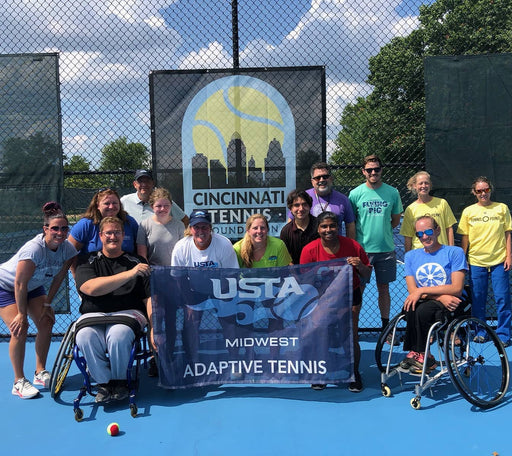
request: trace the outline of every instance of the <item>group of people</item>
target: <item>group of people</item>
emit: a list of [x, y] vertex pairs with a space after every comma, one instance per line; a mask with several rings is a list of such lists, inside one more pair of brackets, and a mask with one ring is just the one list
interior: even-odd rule
[[[364, 157], [361, 171], [366, 180], [346, 196], [333, 189], [333, 177], [328, 163], [315, 163], [311, 169], [312, 189], [292, 191], [287, 198], [289, 220], [277, 238], [269, 235], [269, 221], [261, 214], [254, 214], [247, 220], [244, 238], [233, 245], [230, 240], [214, 231], [210, 213], [196, 209], [188, 216], [175, 204], [167, 189], [155, 188], [150, 171], [137, 170], [134, 181], [135, 193], [120, 198], [115, 190], [106, 187], [95, 193], [83, 217], [71, 229], [61, 207], [54, 201], [43, 206], [43, 232], [27, 243], [8, 261], [0, 265], [0, 315], [11, 332], [9, 352], [14, 372], [13, 394], [23, 398], [35, 397], [39, 391], [35, 386], [49, 387], [50, 375], [45, 366], [55, 319], [51, 303], [70, 267], [81, 299], [81, 318], [99, 313], [103, 315], [130, 315], [143, 327], [151, 321], [150, 266], [168, 266], [239, 268], [275, 267], [345, 258], [354, 269], [352, 319], [354, 343], [354, 377], [348, 388], [353, 392], [363, 391], [363, 384], [359, 369], [358, 321], [365, 287], [374, 269], [378, 293], [378, 304], [383, 328], [388, 324], [391, 299], [388, 285], [396, 279], [396, 258], [393, 229], [399, 225], [403, 211], [399, 191], [382, 181], [383, 163], [377, 155]], [[405, 271], [408, 294], [403, 307], [407, 314], [407, 332], [403, 348], [410, 350], [402, 366], [417, 371], [426, 362], [429, 369], [437, 367], [434, 359], [425, 359], [425, 329], [444, 312], [456, 313], [461, 301], [466, 272], [469, 271], [474, 315], [485, 320], [488, 280], [491, 276], [498, 315], [497, 334], [504, 344], [509, 343], [511, 318], [509, 280], [512, 223], [507, 205], [491, 201], [492, 184], [484, 177], [476, 178], [471, 190], [478, 201], [463, 211], [458, 227], [462, 248], [454, 246], [454, 216], [446, 201], [430, 195], [432, 184], [428, 172], [420, 171], [409, 180], [408, 187], [418, 198], [405, 211], [400, 232], [405, 238]], [[97, 402], [123, 399], [128, 395], [126, 368], [135, 334], [131, 328], [115, 322], [81, 328], [75, 341], [86, 358], [91, 375], [98, 384]], [[28, 324], [28, 315], [37, 327], [35, 372], [32, 384], [25, 376], [23, 368]], [[201, 317], [198, 313], [186, 312], [183, 338], [192, 353], [198, 342], [197, 331]], [[485, 342], [484, 335], [477, 335], [474, 342]], [[279, 329], [279, 323], [274, 321], [269, 330]], [[314, 384], [313, 389], [322, 390], [326, 385]]]

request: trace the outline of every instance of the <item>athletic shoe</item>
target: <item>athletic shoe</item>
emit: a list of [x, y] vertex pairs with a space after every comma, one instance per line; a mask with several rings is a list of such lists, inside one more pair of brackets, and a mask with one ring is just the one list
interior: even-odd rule
[[355, 372], [355, 380], [349, 384], [348, 390], [351, 392], [358, 393], [362, 391], [363, 389], [363, 385], [361, 376], [359, 372]]
[[95, 402], [98, 403], [107, 402], [111, 400], [111, 391], [108, 385], [106, 384], [98, 384], [97, 389], [96, 397], [95, 398]]
[[408, 370], [414, 362], [414, 360], [418, 355], [419, 357], [419, 353], [414, 351], [410, 351], [406, 356], [400, 363], [400, 368]]
[[484, 343], [487, 341], [487, 337], [486, 337], [485, 333], [481, 333], [483, 334], [478, 334], [473, 338], [473, 342], [478, 343]]
[[313, 384], [312, 383], [311, 388], [317, 391], [323, 390], [327, 387], [326, 386], [325, 384]]
[[51, 376], [49, 372], [46, 370], [44, 370], [34, 374], [33, 384], [48, 389], [50, 385]]
[[[386, 343], [390, 345], [391, 345], [393, 337], [393, 330], [392, 332], [391, 330], [386, 339]], [[394, 347], [395, 346], [399, 346], [400, 345], [400, 341], [398, 336], [399, 335], [395, 333], [395, 338], [393, 342]]]
[[[424, 353], [419, 353], [412, 361], [409, 371], [413, 374], [422, 374], [424, 361]], [[427, 365], [425, 373], [428, 374], [437, 368], [437, 363], [435, 359], [431, 354], [427, 359]]]
[[23, 377], [14, 383], [12, 390], [12, 394], [17, 396], [23, 399], [29, 399], [39, 395], [39, 390], [32, 385], [27, 379]]

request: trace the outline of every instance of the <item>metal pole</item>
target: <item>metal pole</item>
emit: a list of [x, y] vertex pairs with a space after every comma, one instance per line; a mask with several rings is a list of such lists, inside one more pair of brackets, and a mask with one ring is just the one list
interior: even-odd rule
[[232, 0], [231, 4], [232, 6], [232, 32], [233, 54], [233, 65], [234, 69], [239, 68], [239, 48], [238, 25], [238, 0]]

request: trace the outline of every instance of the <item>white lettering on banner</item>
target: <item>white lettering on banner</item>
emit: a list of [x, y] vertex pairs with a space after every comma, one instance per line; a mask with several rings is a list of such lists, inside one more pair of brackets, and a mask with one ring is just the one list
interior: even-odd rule
[[198, 207], [206, 206], [210, 208], [223, 208], [227, 206], [246, 206], [251, 207], [255, 206], [276, 207], [286, 206], [285, 190], [263, 190], [255, 188], [244, 190], [223, 190], [211, 189], [207, 191], [195, 191], [193, 195], [193, 204]]
[[[234, 374], [264, 374], [263, 360], [253, 360], [249, 361], [241, 360], [231, 360], [227, 361], [211, 362], [207, 364], [203, 363], [199, 363], [187, 364], [184, 372], [183, 377], [197, 377], [205, 375], [221, 375], [225, 373]], [[282, 360], [267, 360], [267, 364], [272, 374], [319, 374], [323, 375], [327, 373], [326, 360], [320, 360], [306, 361], [302, 360], [296, 361], [280, 359]]]
[[[295, 278], [291, 277], [283, 277], [283, 282], [277, 296], [274, 294], [273, 285], [278, 285], [282, 279], [276, 278], [241, 278], [238, 282], [238, 287], [240, 290], [238, 294], [239, 298], [257, 298], [261, 297], [261, 285], [264, 285], [265, 298], [282, 298], [289, 294], [304, 295], [305, 293], [300, 286]], [[214, 296], [219, 299], [230, 299], [237, 296], [237, 278], [226, 278], [228, 285], [228, 291], [223, 293], [221, 289], [221, 279], [210, 279], [212, 283]]]
[[270, 346], [274, 347], [278, 346], [285, 347], [291, 346], [295, 347], [298, 346], [298, 337], [261, 337], [259, 338], [246, 338], [226, 339], [226, 347], [230, 348], [233, 347], [262, 347]]

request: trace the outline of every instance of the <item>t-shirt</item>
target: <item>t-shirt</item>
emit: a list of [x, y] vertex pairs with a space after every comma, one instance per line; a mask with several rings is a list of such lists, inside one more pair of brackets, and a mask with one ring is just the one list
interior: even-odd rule
[[[326, 251], [322, 245], [321, 239], [317, 239], [311, 242], [304, 247], [300, 258], [300, 264], [304, 264], [323, 261], [327, 261], [339, 258], [354, 257], [359, 257], [364, 265], [370, 266], [370, 262], [366, 253], [360, 244], [354, 240], [343, 236], [338, 236], [340, 247], [336, 254], [332, 254]], [[360, 279], [354, 268], [353, 281], [354, 289], [360, 286]]]
[[304, 246], [319, 237], [317, 227], [317, 220], [315, 216], [310, 216], [310, 220], [305, 230], [302, 230], [297, 227], [294, 220], [292, 220], [285, 225], [282, 229], [280, 235], [281, 240], [284, 242], [292, 258], [293, 264], [300, 264], [300, 255]]
[[140, 223], [137, 235], [137, 244], [147, 246], [147, 257], [150, 265], [171, 266], [172, 252], [177, 242], [184, 237], [185, 226], [182, 221], [174, 218], [164, 225], [155, 221], [151, 216]]
[[[123, 209], [139, 223], [148, 218], [155, 213], [148, 202], [144, 202], [140, 200], [136, 192], [122, 196], [120, 200], [123, 206]], [[170, 215], [178, 220], [182, 220], [186, 215], [180, 207], [173, 201], [171, 209]]]
[[[281, 239], [270, 236], [267, 236], [267, 245], [264, 254], [261, 259], [252, 263], [252, 268], [262, 268], [286, 266], [292, 263], [292, 259], [285, 244]], [[242, 241], [242, 239], [234, 244], [234, 249], [236, 253], [240, 267], [245, 267], [240, 254]]]
[[[146, 307], [144, 301], [151, 296], [150, 281], [150, 277], [138, 276], [111, 292], [101, 296], [90, 296], [79, 291], [82, 302], [79, 310], [82, 314], [93, 312], [103, 312], [107, 313], [133, 309], [138, 310], [146, 314]], [[137, 255], [125, 253], [118, 257], [114, 258], [108, 258], [101, 252], [94, 252], [87, 258], [83, 258], [76, 269], [75, 280], [78, 291], [84, 283], [93, 278], [111, 276], [132, 269], [139, 263], [147, 263], [145, 259]]]
[[417, 287], [430, 287], [451, 284], [451, 273], [458, 271], [466, 271], [468, 267], [463, 250], [459, 247], [442, 245], [436, 252], [430, 253], [425, 252], [424, 249], [417, 249], [409, 251], [405, 255], [405, 275], [414, 277]]
[[433, 197], [431, 201], [427, 203], [422, 203], [414, 202], [406, 208], [402, 222], [400, 233], [401, 235], [412, 238], [412, 249], [422, 248], [423, 246], [419, 239], [415, 236], [415, 223], [418, 218], [422, 216], [432, 216], [436, 221], [441, 229], [438, 239], [441, 244], [448, 245], [448, 238], [446, 234], [446, 229], [454, 225], [456, 220], [450, 207], [446, 201], [441, 198]]
[[16, 254], [7, 261], [0, 265], [0, 288], [9, 291], [14, 291], [14, 284], [16, 275], [16, 271], [19, 261], [28, 260], [32, 261], [35, 265], [35, 270], [27, 285], [27, 290], [32, 291], [45, 284], [50, 284], [54, 277], [62, 268], [66, 261], [76, 256], [78, 252], [70, 242], [66, 240], [58, 246], [56, 252], [48, 248], [44, 239], [44, 234], [40, 233], [21, 247]]
[[171, 266], [181, 266], [199, 268], [211, 267], [218, 268], [239, 268], [237, 257], [230, 239], [216, 233], [212, 233], [212, 240], [207, 249], [199, 250], [194, 243], [193, 236], [187, 236], [177, 242], [172, 253]]
[[[355, 221], [355, 214], [348, 198], [343, 194], [333, 189], [329, 195], [321, 196], [317, 195], [314, 188], [311, 188], [305, 191], [311, 196], [313, 201], [310, 211], [311, 214], [316, 217], [323, 212], [328, 211], [332, 212], [337, 215], [339, 228], [340, 235], [343, 227], [343, 223], [351, 223]], [[288, 213], [288, 218], [292, 219], [294, 218], [290, 210]]]
[[[89, 253], [101, 250], [103, 246], [99, 235], [99, 224], [94, 224], [92, 219], [86, 218], [82, 218], [71, 228], [71, 234], [75, 240], [83, 245], [79, 252], [80, 255], [86, 255]], [[135, 244], [138, 228], [138, 224], [134, 218], [128, 215], [124, 227], [125, 232], [122, 244], [122, 250], [129, 253], [135, 252]]]
[[471, 265], [486, 267], [493, 266], [504, 262], [506, 258], [506, 249], [505, 232], [512, 231], [511, 215], [508, 206], [503, 203], [493, 202], [489, 205], [485, 206], [474, 204], [464, 209], [459, 223], [457, 233], [467, 235], [469, 241], [468, 258]]
[[397, 189], [384, 183], [383, 182], [379, 188], [373, 189], [363, 183], [351, 191], [349, 195], [349, 199], [356, 215], [356, 239], [368, 253], [381, 253], [394, 251], [395, 247], [393, 237], [393, 229], [391, 225], [391, 215], [402, 214], [403, 210], [402, 203]]

